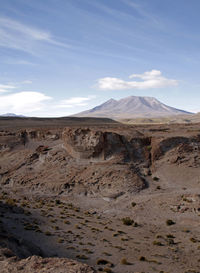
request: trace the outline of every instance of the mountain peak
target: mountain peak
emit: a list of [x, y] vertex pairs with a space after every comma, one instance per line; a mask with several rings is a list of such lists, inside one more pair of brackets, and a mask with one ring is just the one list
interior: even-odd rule
[[116, 101], [116, 100], [112, 98], [107, 101], [107, 102], [111, 102]]
[[191, 114], [191, 113], [165, 105], [154, 97], [143, 96], [131, 96], [120, 99], [121, 100], [116, 100], [112, 98], [102, 104], [97, 106], [92, 109], [79, 113], [74, 116], [81, 117], [107, 117], [115, 119], [129, 118], [144, 117], [157, 117], [170, 116], [184, 114]]
[[22, 115], [17, 115], [13, 113], [5, 113], [7, 114], [0, 115], [2, 117], [26, 117]]

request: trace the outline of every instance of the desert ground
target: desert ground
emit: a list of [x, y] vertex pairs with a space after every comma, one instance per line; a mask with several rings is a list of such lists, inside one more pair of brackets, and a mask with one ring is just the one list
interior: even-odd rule
[[60, 272], [83, 272], [148, 273], [152, 272], [173, 273], [195, 273], [200, 272], [200, 133], [200, 124], [171, 124], [129, 125], [107, 119], [73, 118], [54, 119], [0, 118], [0, 265], [0, 272]]

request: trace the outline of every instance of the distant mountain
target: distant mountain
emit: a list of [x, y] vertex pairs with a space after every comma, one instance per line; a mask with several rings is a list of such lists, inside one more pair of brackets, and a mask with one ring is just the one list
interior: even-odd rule
[[0, 115], [0, 117], [26, 117], [22, 115], [17, 115], [13, 113], [8, 113]]
[[171, 107], [164, 104], [159, 101], [153, 97], [130, 96], [122, 99], [118, 100], [111, 99], [100, 105], [95, 107], [92, 109], [79, 113], [73, 116], [80, 117], [107, 117], [117, 119], [125, 118], [148, 117], [160, 117], [177, 115], [190, 114], [189, 112]]

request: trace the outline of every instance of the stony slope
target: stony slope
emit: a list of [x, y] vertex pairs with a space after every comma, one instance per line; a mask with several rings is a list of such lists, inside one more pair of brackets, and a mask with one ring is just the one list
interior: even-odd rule
[[[19, 235], [15, 236], [11, 233], [8, 232], [8, 228], [3, 226], [3, 222], [1, 219], [0, 224], [0, 273], [7, 273], [11, 272], [16, 273], [20, 272], [23, 273], [31, 273], [35, 272], [40, 273], [64, 273], [68, 272], [75, 273], [96, 273], [93, 269], [87, 265], [74, 260], [72, 260], [65, 258], [49, 257], [45, 257], [45, 253], [36, 244], [32, 242], [31, 238], [25, 239]], [[16, 216], [24, 213], [24, 208], [11, 204], [11, 202], [4, 203], [0, 200], [0, 212], [1, 216], [5, 215], [8, 219], [11, 212]]]

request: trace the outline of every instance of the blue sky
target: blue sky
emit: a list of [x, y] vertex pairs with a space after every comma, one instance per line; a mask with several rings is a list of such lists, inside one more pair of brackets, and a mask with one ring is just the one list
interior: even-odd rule
[[200, 111], [200, 79], [199, 75], [200, 61], [200, 40], [199, 31], [200, 19], [199, 15], [200, 5], [200, 0], [164, 0], [64, 0], [0, 0], [0, 114], [12, 112], [29, 116], [64, 116], [82, 111], [93, 107], [111, 98], [118, 99], [131, 95], [144, 96], [153, 96], [168, 105], [194, 112]]

